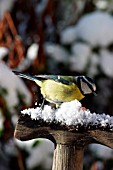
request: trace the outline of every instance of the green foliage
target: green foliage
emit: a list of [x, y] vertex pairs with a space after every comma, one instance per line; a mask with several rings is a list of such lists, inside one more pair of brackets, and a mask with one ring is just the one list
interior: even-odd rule
[[0, 129], [0, 139], [3, 135], [3, 129]]
[[41, 144], [41, 141], [39, 140], [37, 140], [33, 143], [32, 148], [36, 147]]
[[8, 94], [8, 93], [7, 89], [0, 86], [0, 96], [4, 96]]

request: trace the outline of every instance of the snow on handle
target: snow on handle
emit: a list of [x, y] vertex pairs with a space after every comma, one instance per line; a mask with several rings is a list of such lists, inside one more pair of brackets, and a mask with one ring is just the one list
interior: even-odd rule
[[70, 102], [66, 102], [61, 105], [60, 108], [56, 109], [56, 110], [50, 107], [52, 106], [45, 105], [43, 110], [42, 111], [40, 107], [34, 108], [29, 108], [22, 111], [21, 112], [22, 114], [26, 114], [30, 115], [32, 120], [40, 120], [40, 119], [45, 121], [46, 122], [51, 123], [54, 121], [56, 124], [59, 123], [62, 125], [73, 126], [84, 126], [86, 127], [91, 126], [103, 128], [103, 129], [108, 127], [108, 128], [111, 132], [113, 129], [113, 116], [107, 115], [105, 113], [101, 114], [91, 113], [90, 110], [83, 110], [80, 102], [76, 100], [74, 100]]

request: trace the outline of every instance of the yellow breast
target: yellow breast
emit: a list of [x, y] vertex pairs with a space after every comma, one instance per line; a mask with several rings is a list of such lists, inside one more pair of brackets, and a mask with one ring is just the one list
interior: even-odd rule
[[75, 99], [80, 100], [83, 98], [84, 98], [84, 97], [79, 89], [76, 84], [73, 83], [73, 84], [68, 85], [57, 82], [53, 80], [47, 80], [43, 82], [41, 86], [41, 92], [44, 98], [50, 102], [54, 103], [67, 102], [71, 101]]

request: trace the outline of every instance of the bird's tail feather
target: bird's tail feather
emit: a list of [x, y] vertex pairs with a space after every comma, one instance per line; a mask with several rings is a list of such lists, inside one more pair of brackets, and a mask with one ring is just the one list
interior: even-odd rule
[[39, 78], [34, 76], [27, 74], [29, 75], [25, 74], [24, 74], [20, 72], [16, 71], [11, 71], [20, 77], [28, 79], [33, 81], [37, 80], [41, 81], [38, 79]]

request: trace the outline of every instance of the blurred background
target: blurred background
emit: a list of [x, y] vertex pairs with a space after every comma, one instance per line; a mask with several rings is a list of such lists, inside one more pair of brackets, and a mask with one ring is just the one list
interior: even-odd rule
[[[81, 101], [85, 107], [91, 110], [91, 112], [102, 113], [113, 115], [113, 0], [64, 0], [66, 1], [50, 0], [0, 0], [0, 170], [50, 170], [52, 165], [52, 161], [54, 146], [49, 140], [35, 140], [24, 142], [20, 142], [13, 137], [15, 127], [21, 110], [30, 107], [35, 107], [40, 101], [40, 89], [32, 82], [27, 80], [23, 80], [14, 75], [10, 70], [17, 70], [24, 73], [35, 74], [50, 74], [73, 75], [86, 75], [91, 77], [96, 81], [98, 97], [91, 96], [91, 95]], [[113, 170], [113, 150], [101, 145], [94, 145], [94, 144], [85, 149], [84, 170]]]

